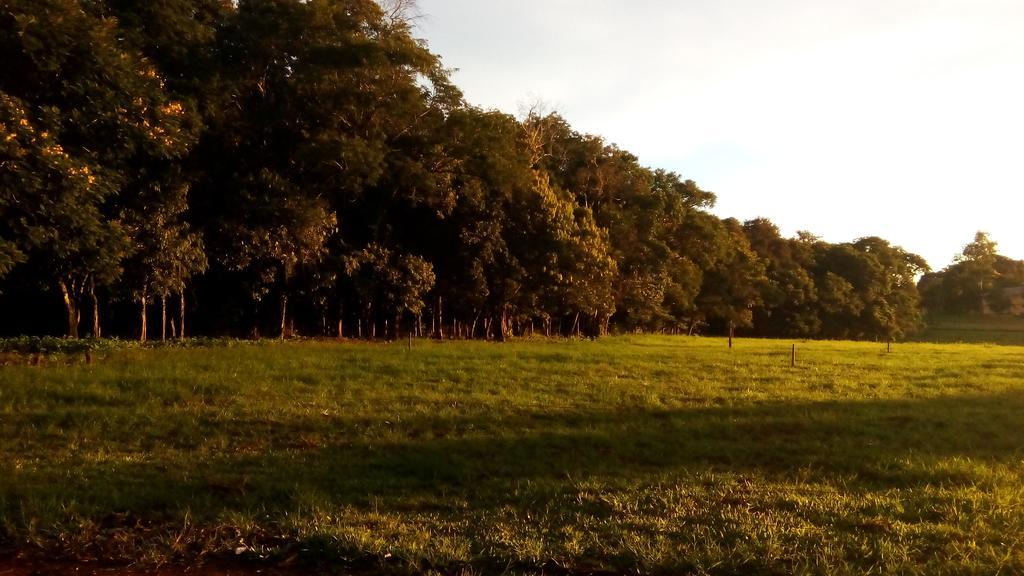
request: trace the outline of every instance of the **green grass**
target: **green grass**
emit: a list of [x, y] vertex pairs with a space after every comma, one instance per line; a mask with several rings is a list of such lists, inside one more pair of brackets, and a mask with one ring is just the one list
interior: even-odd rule
[[789, 342], [740, 340], [730, 353], [723, 340], [674, 337], [616, 337], [593, 342], [419, 343], [409, 352], [402, 345], [315, 343], [109, 350], [90, 364], [0, 367], [0, 548], [77, 559], [194, 563], [209, 555], [240, 552], [240, 557], [337, 563], [360, 570], [398, 572], [615, 572], [725, 574], [1010, 574], [1024, 571], [1024, 347], [901, 343], [888, 355], [881, 344], [800, 342], [798, 367], [789, 367]]
[[964, 316], [937, 316], [928, 319], [926, 329], [914, 339], [919, 341], [945, 343], [985, 343], [1024, 346], [1024, 317], [1000, 316], [962, 315]]

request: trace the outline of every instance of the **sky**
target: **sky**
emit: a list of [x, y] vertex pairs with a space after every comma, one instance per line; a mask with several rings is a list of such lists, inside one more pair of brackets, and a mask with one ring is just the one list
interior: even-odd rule
[[1004, 255], [1024, 260], [1024, 74], [1024, 0], [420, 0], [416, 34], [440, 55], [471, 104], [516, 114], [538, 99], [567, 119], [578, 131], [599, 135], [638, 156], [645, 165], [674, 171], [719, 195], [714, 213], [743, 220], [767, 216], [788, 236], [805, 229], [833, 243], [877, 235], [926, 258], [935, 270], [945, 267], [979, 229], [990, 233]]

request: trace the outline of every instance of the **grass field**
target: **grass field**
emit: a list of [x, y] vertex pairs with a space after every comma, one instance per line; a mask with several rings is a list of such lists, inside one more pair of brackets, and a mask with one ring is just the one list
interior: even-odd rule
[[1004, 316], [941, 316], [929, 318], [926, 329], [914, 338], [919, 341], [945, 343], [985, 343], [1024, 346], [1024, 317]]
[[900, 344], [889, 355], [882, 344], [799, 342], [799, 365], [790, 367], [790, 342], [741, 340], [731, 352], [722, 340], [674, 337], [615, 337], [597, 342], [419, 343], [410, 351], [400, 344], [270, 343], [210, 347], [111, 350], [89, 364], [0, 367], [0, 553], [144, 563], [189, 563], [223, 554], [275, 563], [314, 562], [365, 572], [557, 573], [838, 574], [1024, 574], [1024, 348], [1008, 346]]

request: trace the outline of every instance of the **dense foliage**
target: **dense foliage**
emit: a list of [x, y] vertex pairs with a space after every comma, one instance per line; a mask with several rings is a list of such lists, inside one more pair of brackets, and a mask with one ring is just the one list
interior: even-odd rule
[[966, 245], [953, 264], [941, 271], [923, 276], [919, 284], [926, 309], [931, 313], [952, 315], [997, 313], [1020, 315], [1024, 304], [1024, 261], [1013, 260], [997, 253], [997, 244], [984, 232], [978, 232], [973, 241]]
[[716, 196], [674, 173], [644, 167], [636, 157], [596, 136], [577, 133], [558, 115], [533, 112], [521, 118], [468, 105], [438, 58], [413, 36], [399, 1], [383, 7], [373, 0], [1, 0], [0, 9], [0, 276], [2, 333], [79, 333], [83, 310], [91, 320], [83, 333], [146, 337], [157, 318], [162, 337], [191, 333], [396, 337], [413, 330], [424, 335], [497, 338], [528, 333], [601, 335], [609, 331], [732, 331], [802, 337], [895, 338], [915, 330], [922, 322], [916, 280], [928, 268], [922, 259], [876, 237], [832, 245], [807, 234], [785, 239], [769, 220], [722, 220], [709, 212]]

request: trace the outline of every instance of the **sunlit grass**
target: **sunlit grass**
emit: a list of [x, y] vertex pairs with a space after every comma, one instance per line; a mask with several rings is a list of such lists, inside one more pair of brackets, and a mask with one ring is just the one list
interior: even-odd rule
[[1024, 569], [1024, 349], [1004, 346], [900, 344], [887, 354], [883, 344], [798, 342], [798, 366], [790, 367], [791, 342], [741, 340], [731, 352], [722, 340], [663, 337], [618, 337], [593, 342], [417, 343], [411, 351], [398, 344], [274, 343], [228, 347], [112, 350], [89, 365], [7, 366], [0, 376], [0, 546], [82, 558], [189, 562], [204, 554], [224, 552], [416, 571], [469, 569], [478, 572], [547, 570], [724, 573], [1016, 573]]

